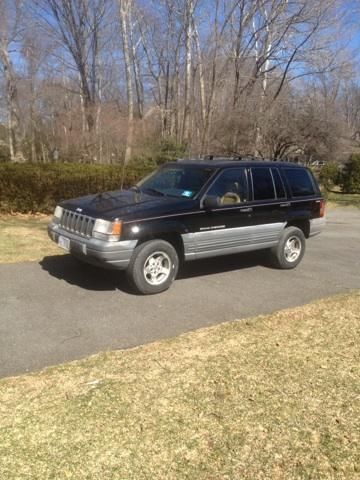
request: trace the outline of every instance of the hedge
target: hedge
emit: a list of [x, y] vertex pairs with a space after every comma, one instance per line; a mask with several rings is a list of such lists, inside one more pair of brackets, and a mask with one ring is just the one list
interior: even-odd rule
[[77, 197], [89, 194], [119, 189], [122, 183], [126, 187], [133, 185], [136, 181], [151, 171], [155, 165], [150, 162], [142, 162], [129, 165], [125, 170], [123, 182], [122, 166], [106, 165], [72, 164], [68, 163], [56, 164], [16, 164], [4, 163], [0, 164], [0, 213], [18, 212], [22, 213], [37, 212], [48, 213], [52, 212], [56, 204], [65, 199]]
[[352, 154], [349, 159], [345, 166], [344, 170], [341, 176], [341, 180], [342, 190], [344, 193], [355, 194], [360, 194], [360, 154]]

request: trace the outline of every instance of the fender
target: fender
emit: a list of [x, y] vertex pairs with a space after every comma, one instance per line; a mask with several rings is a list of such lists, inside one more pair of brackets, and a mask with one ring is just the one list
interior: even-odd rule
[[189, 230], [182, 220], [171, 218], [162, 218], [139, 222], [132, 222], [128, 224], [125, 223], [123, 230], [123, 238], [129, 240], [135, 240], [142, 241], [151, 238], [161, 238], [162, 235], [166, 235], [173, 234], [177, 236], [181, 239], [181, 235], [189, 232]]

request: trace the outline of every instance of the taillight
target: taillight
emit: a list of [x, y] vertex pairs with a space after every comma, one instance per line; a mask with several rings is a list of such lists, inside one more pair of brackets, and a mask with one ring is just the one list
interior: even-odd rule
[[324, 199], [321, 199], [320, 202], [320, 218], [323, 217], [324, 217], [325, 213], [325, 203], [326, 203]]

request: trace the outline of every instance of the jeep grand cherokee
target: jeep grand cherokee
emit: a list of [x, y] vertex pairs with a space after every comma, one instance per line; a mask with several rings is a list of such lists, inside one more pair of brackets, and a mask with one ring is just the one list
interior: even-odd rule
[[137, 291], [144, 294], [157, 293], [168, 289], [178, 274], [179, 262], [262, 249], [269, 249], [275, 264], [281, 269], [291, 269], [298, 265], [305, 253], [305, 239], [320, 233], [325, 221], [324, 210], [325, 205], [317, 184], [310, 170], [300, 165], [280, 162], [224, 160], [181, 161], [166, 164], [128, 190], [120, 190], [64, 201], [56, 207], [53, 219], [48, 228], [49, 235], [58, 245], [83, 261], [104, 267], [126, 270], [129, 279]]

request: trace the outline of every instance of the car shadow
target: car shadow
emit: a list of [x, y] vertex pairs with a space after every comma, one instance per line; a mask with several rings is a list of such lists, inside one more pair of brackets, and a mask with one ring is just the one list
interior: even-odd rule
[[43, 270], [47, 271], [50, 275], [58, 279], [63, 280], [70, 284], [75, 285], [87, 290], [98, 291], [103, 291], [120, 290], [129, 293], [133, 293], [129, 285], [125, 276], [125, 272], [115, 270], [103, 269], [80, 261], [71, 255], [58, 255], [54, 256], [45, 256], [39, 263]]
[[182, 279], [205, 276], [250, 268], [257, 266], [261, 266], [267, 268], [272, 268], [268, 252], [263, 250], [222, 256], [192, 261], [184, 263], [178, 275], [178, 279]]
[[[51, 276], [84, 289], [94, 291], [104, 291], [119, 290], [129, 294], [136, 294], [132, 289], [126, 278], [125, 272], [121, 271], [104, 269], [84, 263], [69, 255], [45, 256], [39, 263], [42, 269], [48, 272]], [[245, 269], [260, 266], [267, 268], [271, 267], [269, 256], [266, 251], [257, 251], [238, 254], [188, 262], [182, 265], [177, 278], [182, 281], [189, 278], [205, 276]]]

